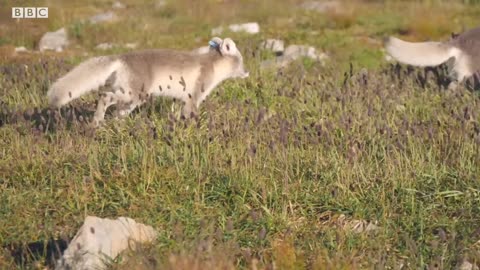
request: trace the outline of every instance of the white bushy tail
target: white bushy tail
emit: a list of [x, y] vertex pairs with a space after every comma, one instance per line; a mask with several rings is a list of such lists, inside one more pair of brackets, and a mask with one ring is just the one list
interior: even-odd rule
[[106, 56], [102, 56], [87, 60], [79, 65], [62, 77], [57, 80], [51, 87], [47, 93], [48, 100], [51, 106], [60, 107], [81, 96], [104, 85], [109, 76], [120, 67], [121, 62], [111, 57]]
[[392, 37], [390, 37], [386, 43], [385, 47], [389, 55], [399, 62], [406, 64], [423, 67], [428, 66], [437, 66], [447, 61], [449, 58], [458, 56], [459, 50], [440, 42], [426, 42], [416, 43], [408, 42]]

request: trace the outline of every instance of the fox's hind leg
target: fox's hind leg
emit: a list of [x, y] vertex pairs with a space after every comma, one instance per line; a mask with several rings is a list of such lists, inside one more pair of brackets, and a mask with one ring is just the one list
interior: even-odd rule
[[107, 92], [103, 93], [97, 105], [97, 109], [94, 115], [93, 124], [95, 126], [97, 126], [104, 120], [105, 114], [108, 108], [113, 105], [117, 105], [118, 106], [117, 110], [122, 111], [126, 109], [133, 110], [137, 105], [136, 100], [131, 98], [131, 91], [124, 90], [124, 88], [117, 86], [112, 89], [112, 91]]
[[118, 99], [115, 93], [113, 92], [107, 92], [102, 94], [101, 98], [98, 100], [97, 109], [94, 115], [93, 122], [93, 126], [98, 126], [104, 119], [105, 113], [108, 108], [112, 105], [117, 103]]

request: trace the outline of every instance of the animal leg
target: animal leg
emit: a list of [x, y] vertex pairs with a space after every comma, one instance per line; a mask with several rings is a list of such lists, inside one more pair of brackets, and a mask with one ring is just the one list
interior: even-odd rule
[[103, 94], [99, 101], [98, 100], [97, 109], [94, 115], [93, 122], [94, 126], [98, 126], [104, 119], [105, 113], [108, 108], [112, 105], [117, 103], [118, 99], [115, 93], [111, 92], [106, 92], [108, 93]]
[[141, 104], [137, 102], [130, 102], [123, 105], [123, 106], [118, 108], [117, 111], [117, 117], [120, 118], [126, 117], [128, 115], [139, 105]]
[[186, 118], [193, 117], [198, 114], [198, 110], [196, 104], [191, 100], [187, 100], [189, 101], [186, 101], [182, 109], [182, 116]]

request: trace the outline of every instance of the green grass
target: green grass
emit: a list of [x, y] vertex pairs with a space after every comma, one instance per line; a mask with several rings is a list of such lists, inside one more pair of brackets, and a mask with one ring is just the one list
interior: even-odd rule
[[[195, 269], [269, 268], [274, 264], [280, 269], [393, 269], [402, 263], [407, 269], [418, 269], [437, 264], [442, 269], [451, 269], [464, 258], [479, 265], [480, 180], [480, 93], [463, 88], [450, 92], [437, 85], [433, 79], [422, 85], [423, 70], [397, 72], [385, 63], [380, 43], [383, 37], [392, 34], [412, 40], [420, 40], [430, 36], [440, 39], [478, 24], [479, 5], [436, 1], [351, 2], [346, 14], [318, 14], [294, 8], [300, 1], [205, 1], [193, 5], [186, 1], [171, 1], [164, 9], [156, 10], [153, 3], [134, 5], [135, 1], [124, 1], [129, 7], [118, 22], [92, 26], [78, 20], [109, 8], [111, 1], [94, 1], [51, 4], [51, 17], [36, 28], [24, 22], [3, 30], [1, 42], [18, 45], [31, 37], [25, 33], [52, 30], [64, 25], [71, 29], [72, 48], [62, 55], [33, 56], [18, 59], [3, 56], [0, 78], [0, 130], [0, 269], [28, 269], [49, 264], [45, 256], [25, 256], [23, 263], [15, 262], [9, 248], [20, 249], [26, 243], [73, 237], [87, 214], [111, 218], [127, 216], [156, 228], [160, 235], [154, 244], [122, 255], [111, 267], [115, 269]], [[94, 95], [74, 101], [54, 127], [47, 123], [54, 118], [26, 120], [23, 115], [39, 116], [38, 110], [47, 107], [45, 95], [50, 83], [88, 56], [103, 54], [93, 48], [101, 42], [138, 42], [140, 48], [163, 47], [190, 49], [205, 45], [214, 26], [258, 20], [262, 32], [257, 36], [229, 33], [243, 53], [252, 77], [244, 80], [226, 81], [202, 104], [200, 118], [185, 121], [178, 118], [180, 105], [161, 98], [121, 121], [107, 120], [103, 127], [93, 131], [82, 118], [88, 118], [94, 109]], [[272, 55], [268, 53], [252, 53], [263, 38], [282, 38], [289, 44], [309, 44], [329, 53], [330, 59], [323, 65], [307, 60], [299, 60], [280, 72], [259, 70], [260, 61]], [[354, 234], [347, 225], [355, 220], [378, 222], [379, 230]], [[436, 15], [418, 16], [430, 9]], [[69, 115], [73, 108], [79, 111], [75, 116]]]

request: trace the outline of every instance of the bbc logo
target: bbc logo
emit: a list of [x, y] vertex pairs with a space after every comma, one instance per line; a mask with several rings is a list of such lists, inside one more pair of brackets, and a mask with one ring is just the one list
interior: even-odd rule
[[12, 18], [48, 18], [48, 7], [12, 7]]

